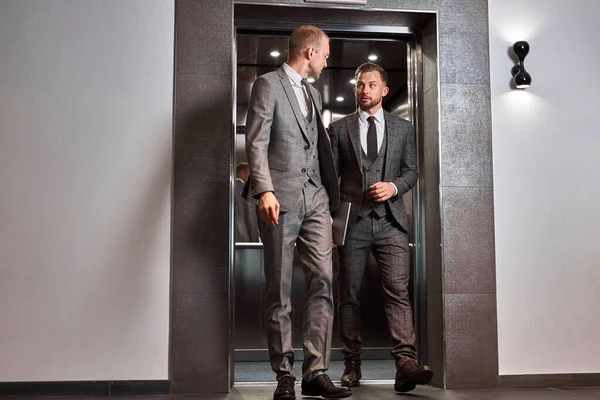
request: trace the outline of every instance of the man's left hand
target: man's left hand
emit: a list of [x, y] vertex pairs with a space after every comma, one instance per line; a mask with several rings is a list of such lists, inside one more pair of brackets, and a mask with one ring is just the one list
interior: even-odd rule
[[379, 182], [374, 184], [369, 187], [369, 195], [374, 201], [379, 202], [383, 202], [389, 199], [394, 196], [396, 191], [394, 187], [391, 183], [387, 182]]

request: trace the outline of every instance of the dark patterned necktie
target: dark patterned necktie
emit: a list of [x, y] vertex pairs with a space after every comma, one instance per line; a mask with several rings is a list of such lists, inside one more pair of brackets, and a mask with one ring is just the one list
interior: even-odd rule
[[369, 116], [367, 119], [369, 123], [367, 134], [367, 155], [371, 162], [375, 162], [377, 158], [378, 153], [377, 138], [377, 133], [376, 128], [375, 121], [373, 116]]
[[311, 94], [310, 93], [310, 88], [306, 78], [305, 78], [301, 80], [301, 82], [303, 87], [302, 90], [305, 102], [305, 109], [307, 112], [307, 121], [312, 122], [313, 113], [312, 98]]

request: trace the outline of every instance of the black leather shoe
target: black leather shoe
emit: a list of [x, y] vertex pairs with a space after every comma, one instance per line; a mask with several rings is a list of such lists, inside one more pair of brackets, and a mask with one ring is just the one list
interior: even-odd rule
[[345, 369], [343, 374], [341, 378], [341, 385], [347, 387], [354, 387], [359, 386], [360, 382], [358, 381], [362, 378], [361, 369], [361, 360], [345, 360]]
[[278, 384], [273, 396], [273, 400], [296, 400], [294, 387], [295, 381], [291, 376], [284, 376], [279, 379]]
[[302, 395], [307, 396], [321, 396], [324, 398], [345, 398], [351, 396], [351, 392], [350, 389], [334, 386], [327, 374], [321, 374], [309, 381], [303, 380], [301, 385], [302, 391]]
[[398, 368], [395, 379], [394, 391], [403, 393], [408, 392], [414, 389], [417, 384], [424, 385], [430, 382], [434, 372], [426, 365], [418, 365], [416, 361], [409, 360], [404, 362], [400, 368]]

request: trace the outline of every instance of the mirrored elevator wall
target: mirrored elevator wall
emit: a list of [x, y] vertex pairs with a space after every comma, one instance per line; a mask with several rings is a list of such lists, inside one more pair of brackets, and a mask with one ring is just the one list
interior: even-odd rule
[[[323, 95], [323, 119], [326, 126], [329, 122], [356, 111], [356, 103], [354, 95], [354, 74], [357, 66], [374, 58], [387, 72], [389, 92], [383, 101], [383, 109], [408, 120], [413, 120], [413, 102], [409, 101], [411, 46], [410, 38], [393, 37], [352, 37], [351, 33], [334, 32], [330, 34], [330, 56], [327, 67], [312, 85]], [[266, 330], [264, 314], [264, 282], [262, 243], [235, 242], [235, 275], [234, 347], [236, 361], [268, 361]], [[269, 31], [254, 29], [240, 29], [236, 35], [237, 71], [236, 108], [235, 165], [246, 161], [245, 142], [245, 124], [249, 98], [253, 82], [259, 75], [278, 69], [287, 57], [287, 39], [291, 31]], [[385, 316], [378, 268], [372, 255], [368, 261], [361, 294], [363, 359], [390, 359], [391, 342]], [[301, 265], [295, 264], [293, 279], [293, 344], [296, 349], [296, 359], [301, 359], [302, 339], [302, 314], [305, 286], [304, 275]], [[342, 360], [341, 346], [337, 332], [337, 319], [335, 319], [332, 346], [332, 360]], [[413, 190], [404, 195], [409, 222], [413, 221]], [[234, 215], [235, 223], [248, 218], [244, 209], [239, 209]], [[338, 269], [337, 254], [334, 249], [332, 261], [335, 279]], [[413, 255], [412, 278], [424, 275], [414, 273], [415, 265]], [[411, 280], [411, 296], [415, 300], [414, 283]], [[337, 295], [337, 287], [334, 287], [334, 299]], [[419, 321], [415, 321], [419, 335]], [[416, 239], [413, 234], [411, 244]]]

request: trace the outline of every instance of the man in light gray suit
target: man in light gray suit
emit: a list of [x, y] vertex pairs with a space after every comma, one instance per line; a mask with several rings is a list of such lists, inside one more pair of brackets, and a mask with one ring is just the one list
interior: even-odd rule
[[352, 204], [345, 245], [339, 248], [339, 299], [338, 303], [340, 338], [345, 359], [345, 370], [341, 379], [343, 386], [358, 386], [361, 376], [360, 291], [368, 255], [372, 252], [377, 262], [380, 271], [386, 316], [393, 343], [392, 354], [396, 361], [396, 377], [394, 389], [399, 392], [407, 392], [415, 388], [416, 384], [427, 384], [434, 374], [428, 366], [418, 364], [417, 359], [413, 321], [408, 289], [410, 270], [410, 252], [408, 238], [409, 225], [402, 196], [416, 184], [418, 177], [413, 130], [410, 122], [382, 110], [382, 99], [388, 92], [386, 71], [377, 64], [366, 63], [358, 67], [355, 76], [355, 95], [359, 107], [357, 111], [330, 124], [329, 130], [335, 162], [340, 175], [341, 201], [350, 201]]
[[290, 317], [292, 304], [292, 273], [294, 252], [302, 265], [306, 278], [307, 290], [304, 308], [303, 338], [302, 395], [330, 398], [348, 397], [351, 393], [347, 388], [335, 387], [325, 372], [329, 365], [333, 316], [331, 243], [332, 239], [330, 209], [335, 209], [339, 203], [339, 188], [328, 136], [320, 117], [322, 103], [320, 94], [305, 79], [309, 77], [317, 78], [326, 66], [329, 53], [329, 39], [324, 32], [314, 26], [302, 26], [294, 31], [289, 38], [288, 58], [285, 64], [276, 71], [260, 76], [254, 83], [249, 103], [246, 127], [246, 150], [251, 172], [249, 183], [245, 187], [246, 196], [258, 200], [259, 227], [264, 247], [264, 260], [266, 295], [266, 315], [269, 353], [272, 369], [276, 374], [278, 385], [273, 397], [277, 400], [295, 400], [293, 367], [292, 329]]
[[248, 164], [245, 161], [236, 166], [236, 178], [234, 184], [234, 206], [235, 210], [234, 219], [234, 231], [235, 242], [259, 242], [259, 234], [256, 210], [256, 206], [242, 197], [241, 193], [245, 184], [249, 177], [250, 171]]

